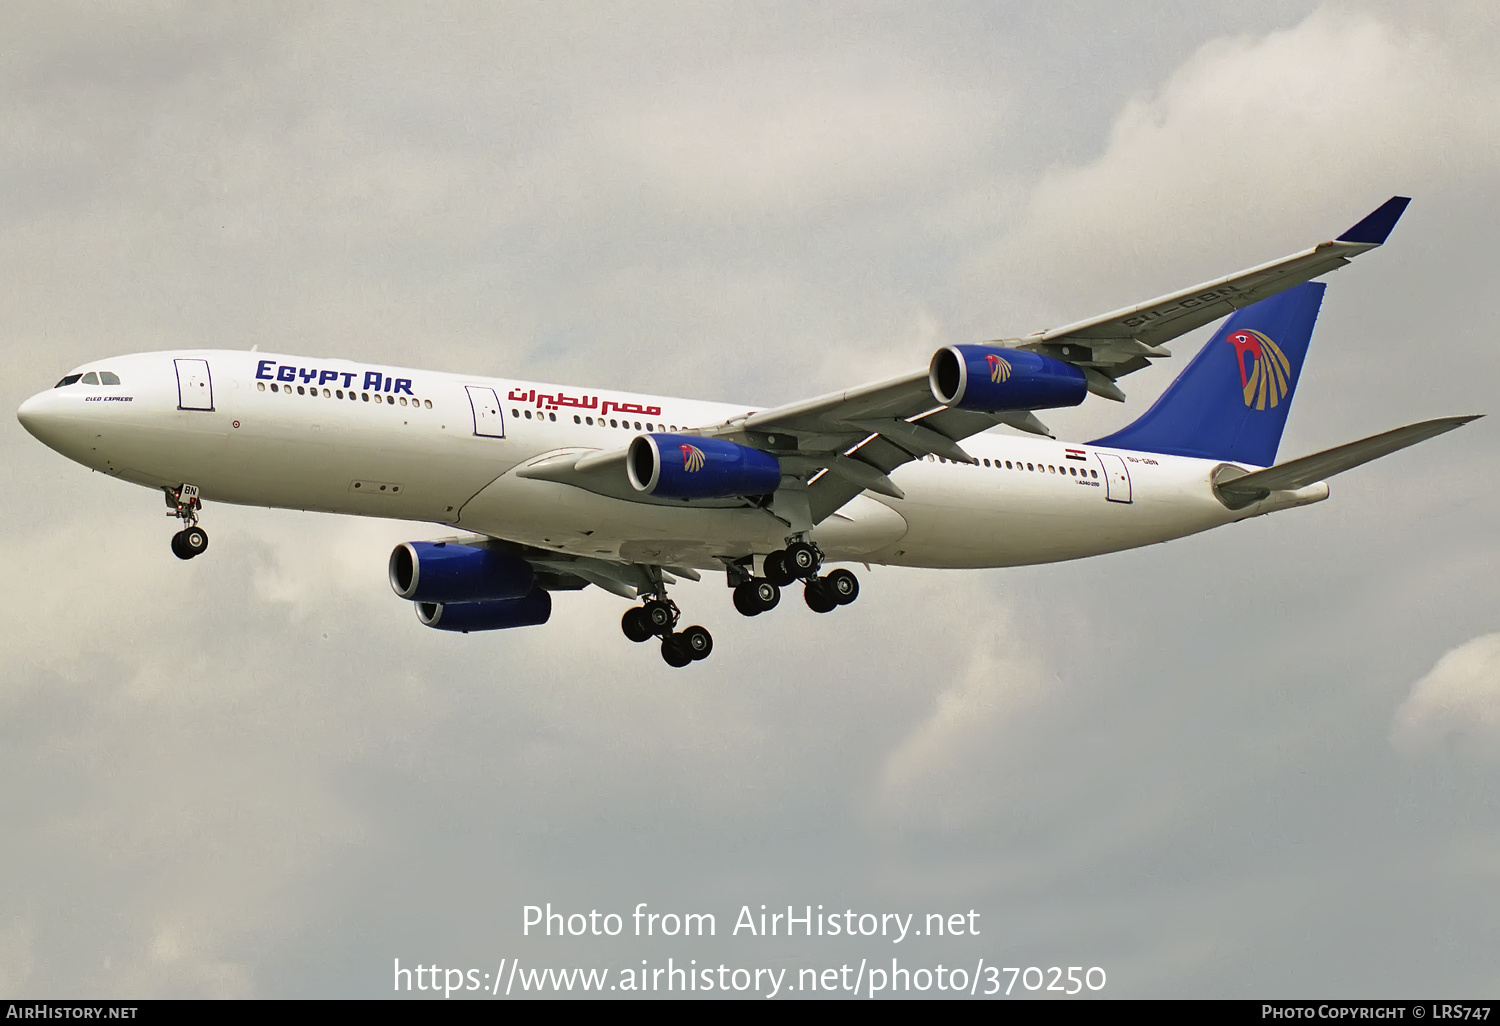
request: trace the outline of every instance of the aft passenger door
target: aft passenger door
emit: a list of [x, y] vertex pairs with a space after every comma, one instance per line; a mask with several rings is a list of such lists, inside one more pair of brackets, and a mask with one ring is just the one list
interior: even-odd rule
[[505, 438], [504, 418], [496, 393], [492, 388], [477, 386], [465, 386], [473, 412], [475, 436]]
[[1132, 494], [1131, 483], [1126, 463], [1121, 457], [1113, 454], [1095, 453], [1104, 468], [1106, 480], [1106, 497], [1108, 501], [1128, 504], [1132, 502]]
[[214, 407], [212, 385], [208, 362], [203, 359], [175, 359], [175, 364], [178, 383], [179, 399], [178, 409], [212, 411]]

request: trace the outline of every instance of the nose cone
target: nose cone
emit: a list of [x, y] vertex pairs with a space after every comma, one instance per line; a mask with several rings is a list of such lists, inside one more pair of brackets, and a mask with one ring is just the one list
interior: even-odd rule
[[33, 396], [23, 402], [17, 411], [17, 419], [26, 430], [40, 441], [54, 449], [58, 449], [64, 427], [65, 415], [57, 396], [53, 395], [54, 389]]

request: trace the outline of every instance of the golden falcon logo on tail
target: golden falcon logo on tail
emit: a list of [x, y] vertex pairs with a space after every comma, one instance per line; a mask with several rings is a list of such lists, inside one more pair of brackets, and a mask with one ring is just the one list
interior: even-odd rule
[[[1236, 360], [1239, 367], [1245, 405], [1260, 410], [1276, 407], [1289, 391], [1290, 362], [1279, 346], [1263, 333], [1250, 328], [1229, 333], [1225, 340], [1236, 349]], [[1248, 371], [1246, 364], [1247, 353], [1250, 359]]]

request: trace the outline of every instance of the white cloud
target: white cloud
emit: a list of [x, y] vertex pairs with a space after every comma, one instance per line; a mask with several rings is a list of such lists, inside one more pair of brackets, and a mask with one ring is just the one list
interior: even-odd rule
[[1410, 694], [1395, 713], [1391, 730], [1391, 742], [1404, 753], [1417, 754], [1444, 749], [1468, 756], [1491, 759], [1500, 754], [1500, 632], [1477, 637], [1446, 653], [1428, 674], [1414, 684]]
[[[1390, 195], [1490, 179], [1500, 165], [1500, 73], [1493, 62], [1469, 61], [1453, 39], [1363, 14], [1323, 8], [1292, 28], [1259, 36], [1220, 37], [1204, 46], [1157, 89], [1131, 99], [1115, 119], [1103, 152], [1088, 164], [1055, 170], [1040, 181], [1020, 222], [975, 273], [1011, 284], [1041, 283], [1059, 318], [1071, 319], [1101, 311], [1100, 301], [1132, 302], [1313, 243], [1306, 232], [1348, 227], [1328, 216], [1356, 218]], [[1224, 241], [1243, 239], [1240, 251], [1225, 255]], [[1470, 31], [1494, 37], [1493, 26], [1480, 23]], [[1006, 329], [1033, 330], [1044, 325], [1007, 324]]]

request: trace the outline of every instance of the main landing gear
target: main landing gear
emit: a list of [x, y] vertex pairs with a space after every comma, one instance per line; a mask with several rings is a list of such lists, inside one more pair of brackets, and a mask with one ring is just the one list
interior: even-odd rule
[[822, 577], [817, 575], [822, 563], [822, 554], [816, 546], [806, 541], [796, 539], [785, 548], [767, 555], [763, 561], [765, 578], [752, 578], [738, 585], [733, 592], [735, 608], [745, 616], [754, 616], [774, 608], [779, 602], [781, 589], [800, 579], [804, 581], [804, 598], [810, 609], [825, 614], [840, 605], [852, 603], [859, 594], [858, 578], [847, 569], [837, 569]]
[[208, 534], [198, 523], [197, 511], [202, 508], [198, 488], [190, 484], [185, 484], [176, 489], [168, 488], [164, 489], [167, 504], [170, 508], [168, 515], [180, 519], [184, 525], [183, 529], [172, 536], [171, 551], [180, 559], [187, 560], [203, 553], [208, 546]]
[[707, 657], [713, 649], [713, 639], [708, 630], [701, 626], [693, 625], [677, 633], [675, 629], [681, 615], [675, 603], [663, 595], [647, 601], [644, 605], [627, 610], [622, 618], [622, 630], [631, 641], [641, 643], [655, 637], [660, 637], [662, 658], [671, 666], [679, 668]]

